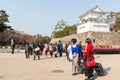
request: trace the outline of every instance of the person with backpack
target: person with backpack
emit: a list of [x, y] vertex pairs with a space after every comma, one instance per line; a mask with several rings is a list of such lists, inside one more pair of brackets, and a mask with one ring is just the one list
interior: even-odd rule
[[79, 60], [81, 60], [80, 57], [80, 52], [81, 48], [80, 47], [77, 43], [77, 39], [73, 38], [72, 40], [71, 38], [71, 49], [73, 58], [72, 63], [72, 75], [74, 75], [78, 73], [79, 73], [80, 65], [79, 65], [81, 61]]
[[33, 51], [34, 45], [30, 42], [28, 49], [30, 55], [34, 54], [33, 53]]
[[60, 57], [62, 57], [62, 55], [63, 45], [59, 39], [59, 41], [57, 45], [58, 52]]

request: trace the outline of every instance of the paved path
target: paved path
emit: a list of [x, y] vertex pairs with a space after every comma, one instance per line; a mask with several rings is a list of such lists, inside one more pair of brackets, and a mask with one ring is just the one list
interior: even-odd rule
[[[30, 59], [25, 59], [25, 55], [22, 53], [13, 54], [13, 55], [9, 53], [0, 53], [0, 80], [84, 80], [84, 75], [80, 74], [73, 76], [71, 74], [71, 63], [66, 60], [66, 57], [53, 58], [44, 56], [41, 57], [41, 60], [33, 60], [33, 56], [32, 55]], [[120, 80], [120, 62], [119, 64], [120, 59], [120, 55], [116, 54], [114, 55], [95, 55], [96, 62], [101, 62], [104, 67], [104, 69], [109, 73], [105, 76], [101, 77], [97, 77], [96, 80]], [[58, 70], [59, 71], [58, 73], [54, 73], [54, 70]]]

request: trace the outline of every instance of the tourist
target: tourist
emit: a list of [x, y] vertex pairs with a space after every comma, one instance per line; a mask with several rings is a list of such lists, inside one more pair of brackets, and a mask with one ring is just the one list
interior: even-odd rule
[[53, 45], [54, 44], [50, 43], [49, 48], [49, 52], [52, 58], [53, 54]]
[[66, 54], [68, 62], [69, 61], [73, 60], [72, 59], [71, 56], [72, 58], [72, 54], [71, 45], [71, 41], [69, 41], [66, 46], [68, 46], [65, 48], [67, 48], [66, 52], [68, 54]]
[[80, 49], [80, 54], [81, 52], [80, 56], [82, 59], [83, 55], [83, 51], [82, 50], [84, 50], [82, 46], [82, 41], [80, 41], [79, 44], [81, 51]]
[[34, 45], [30, 42], [28, 49], [29, 54], [32, 55], [33, 53], [33, 51]]
[[14, 54], [15, 44], [14, 42], [11, 46], [12, 52], [12, 54]]
[[74, 75], [78, 73], [80, 66], [79, 64], [80, 60], [79, 62], [80, 58], [79, 59], [80, 55], [80, 47], [76, 42], [78, 41], [74, 38], [72, 39], [71, 40], [71, 48], [73, 57], [72, 64], [72, 75]]
[[48, 50], [49, 48], [47, 43], [45, 43], [44, 50], [46, 56], [47, 56]]
[[40, 52], [39, 44], [36, 44], [36, 48], [34, 50], [34, 54], [35, 52], [34, 57], [34, 61], [36, 57], [37, 56], [38, 56], [38, 60], [40, 60], [40, 55], [39, 50]]
[[84, 80], [90, 80], [94, 78], [93, 71], [94, 66], [92, 67], [87, 67], [86, 64], [87, 59], [94, 58], [93, 47], [92, 43], [90, 38], [87, 38], [85, 41], [86, 44], [84, 54], [83, 61], [84, 59], [85, 72], [85, 76], [88, 77]]
[[62, 57], [63, 45], [59, 39], [59, 41], [57, 45], [58, 52], [60, 57]]
[[68, 46], [70, 45], [70, 41], [67, 43], [66, 44], [65, 49], [67, 60], [69, 60], [69, 54], [67, 50]]
[[58, 54], [57, 49], [57, 44], [56, 41], [53, 45], [53, 53], [56, 58], [57, 56], [57, 52]]
[[42, 57], [44, 47], [43, 43], [41, 42], [39, 45], [40, 50], [40, 54]]
[[27, 60], [29, 57], [28, 46], [28, 44], [26, 44], [25, 47], [25, 54]]

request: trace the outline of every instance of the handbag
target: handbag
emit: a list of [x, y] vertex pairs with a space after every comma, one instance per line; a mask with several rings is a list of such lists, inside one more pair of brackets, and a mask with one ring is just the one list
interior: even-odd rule
[[70, 51], [69, 55], [69, 59], [72, 60], [73, 60], [73, 55]]
[[35, 49], [36, 52], [40, 50], [40, 48], [38, 47], [36, 48]]
[[94, 57], [91, 57], [89, 56], [86, 61], [86, 66], [89, 67], [94, 67], [95, 66], [95, 62]]

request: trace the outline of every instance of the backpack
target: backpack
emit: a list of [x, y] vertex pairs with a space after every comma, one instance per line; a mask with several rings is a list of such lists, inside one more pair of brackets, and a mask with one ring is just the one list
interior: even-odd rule
[[29, 48], [32, 49], [33, 49], [33, 44], [29, 44]]
[[83, 53], [81, 49], [81, 46], [77, 44], [76, 47], [73, 48], [72, 46], [72, 53], [76, 52], [80, 54], [78, 55], [82, 57], [83, 55]]
[[57, 44], [58, 50], [62, 50], [63, 48], [62, 44], [60, 43], [58, 45]]

